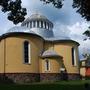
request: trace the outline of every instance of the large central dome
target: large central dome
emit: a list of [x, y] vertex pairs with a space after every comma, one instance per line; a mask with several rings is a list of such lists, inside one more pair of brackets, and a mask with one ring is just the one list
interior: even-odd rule
[[50, 21], [44, 16], [40, 14], [34, 14], [32, 15], [24, 21], [21, 25], [22, 26], [29, 28], [31, 28], [29, 29], [35, 32], [35, 33], [43, 37], [53, 37], [53, 30], [52, 32], [53, 27], [53, 23]]
[[69, 38], [64, 36], [60, 36], [59, 38], [55, 36], [54, 37], [53, 30], [53, 23], [44, 16], [40, 14], [32, 14], [31, 16], [27, 18], [24, 22], [22, 22], [21, 26], [17, 27], [14, 27], [10, 29], [7, 31], [8, 33], [13, 32], [19, 32], [28, 33], [32, 33], [38, 35], [42, 37], [46, 40], [53, 41], [54, 40], [69, 39]]

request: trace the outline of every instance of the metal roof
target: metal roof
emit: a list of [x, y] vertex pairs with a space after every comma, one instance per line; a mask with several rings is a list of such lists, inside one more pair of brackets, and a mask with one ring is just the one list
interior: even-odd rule
[[48, 22], [52, 24], [54, 24], [49, 20], [45, 17], [45, 16], [38, 13], [34, 14], [33, 14], [25, 20], [22, 24], [23, 25], [25, 23], [35, 20], [40, 20]]
[[61, 57], [61, 56], [57, 54], [54, 50], [47, 50], [43, 52], [41, 56], [42, 58], [49, 57]]
[[23, 26], [22, 27], [20, 26], [17, 26], [13, 27], [6, 32], [6, 33], [17, 32], [24, 32], [31, 33], [35, 34], [36, 33], [32, 31], [28, 28]]

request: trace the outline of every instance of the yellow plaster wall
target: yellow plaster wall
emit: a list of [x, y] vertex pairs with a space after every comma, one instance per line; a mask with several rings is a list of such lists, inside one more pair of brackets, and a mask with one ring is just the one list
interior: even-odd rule
[[[16, 73], [21, 72], [22, 74], [22, 72], [26, 73], [24, 72], [33, 73], [38, 73], [39, 71], [39, 61], [38, 63], [40, 53], [42, 50], [43, 46], [43, 42], [41, 38], [34, 37], [34, 39], [31, 35], [31, 37], [24, 36], [24, 37], [17, 36], [15, 37], [9, 37], [5, 39], [1, 41], [0, 46], [0, 63], [1, 61], [0, 65], [1, 63], [0, 68], [0, 73], [4, 72], [2, 71], [3, 65], [2, 67], [3, 63], [3, 59], [4, 61], [3, 57], [4, 59], [3, 52], [2, 54], [4, 47], [3, 49], [4, 44], [3, 41], [5, 40], [6, 42], [6, 48], [5, 52], [6, 52], [5, 69], [5, 72], [8, 73]], [[23, 43], [25, 40], [30, 42], [31, 50], [31, 64], [24, 64], [23, 49]]]
[[4, 63], [4, 40], [3, 40], [1, 41], [0, 42], [0, 73], [4, 73], [5, 69], [4, 66], [5, 68]]
[[40, 68], [40, 73], [60, 73], [60, 69], [62, 65], [62, 60], [58, 58], [48, 58], [48, 59], [50, 63], [50, 70], [48, 71], [45, 70], [45, 60], [47, 59], [41, 59], [40, 62], [41, 63]]
[[[58, 54], [63, 57], [63, 62], [68, 73], [79, 73], [79, 61], [78, 50], [78, 46], [74, 43], [69, 42], [65, 43], [66, 42], [62, 43], [56, 43], [52, 44], [48, 42], [45, 44], [45, 48], [48, 49], [52, 49], [58, 53], [56, 54]], [[77, 53], [76, 54], [76, 66], [73, 66], [72, 63], [72, 59], [71, 48], [74, 47], [75, 48]], [[47, 44], [49, 44], [49, 48], [48, 45]], [[51, 48], [50, 46], [51, 44]]]
[[[64, 64], [66, 69], [68, 73], [79, 73], [79, 66], [78, 59], [79, 61], [78, 54], [78, 48], [75, 44], [71, 43], [64, 43], [66, 44], [60, 43], [62, 44], [56, 44], [54, 45], [54, 49], [57, 53], [63, 57]], [[76, 57], [77, 63], [76, 61], [76, 66], [73, 66], [72, 63], [72, 59], [71, 48], [73, 47], [77, 48], [76, 49], [77, 54]]]

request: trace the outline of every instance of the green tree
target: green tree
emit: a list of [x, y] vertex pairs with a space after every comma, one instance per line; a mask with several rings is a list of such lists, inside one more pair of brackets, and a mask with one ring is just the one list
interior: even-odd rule
[[[73, 6], [73, 8], [77, 8], [77, 11], [76, 12], [80, 14], [85, 20], [86, 18], [86, 21], [90, 21], [90, 0], [73, 0], [72, 8]], [[51, 3], [57, 8], [62, 8], [63, 4], [63, 1], [66, 1], [64, 0], [40, 0], [46, 3], [47, 4]], [[87, 29], [83, 34], [86, 36], [88, 37], [83, 40], [85, 40], [90, 39], [90, 27], [88, 27], [88, 31]], [[69, 1], [70, 0], [68, 0], [68, 1]]]
[[[2, 7], [2, 11], [4, 12], [8, 12], [9, 14], [8, 15], [8, 19], [14, 23], [14, 24], [18, 24], [18, 23], [23, 21], [25, 18], [26, 13], [27, 15], [26, 10], [26, 8], [22, 8], [21, 3], [22, 3], [21, 0], [0, 0], [0, 6]], [[76, 12], [80, 13], [82, 17], [86, 19], [88, 21], [90, 21], [90, 9], [89, 11], [90, 7], [90, 0], [73, 0], [73, 6], [72, 4], [73, 8], [77, 8], [77, 11]], [[54, 7], [59, 9], [62, 8], [62, 7], [64, 3], [62, 3], [66, 0], [39, 0], [47, 4], [51, 3], [54, 5], [52, 6], [56, 6]]]
[[18, 23], [23, 21], [25, 18], [26, 13], [27, 15], [26, 10], [26, 8], [22, 8], [21, 3], [22, 3], [21, 0], [13, 0], [15, 1], [11, 0], [0, 0], [0, 4], [2, 12], [5, 12], [3, 13], [8, 12], [8, 18], [7, 16], [8, 20], [9, 20], [13, 22], [14, 24], [18, 24]]
[[[73, 5], [72, 3], [73, 8], [77, 8], [77, 11], [76, 12], [80, 14], [81, 14], [82, 17], [88, 21], [90, 21], [90, 0], [73, 0]], [[63, 1], [66, 1], [64, 0], [39, 0], [42, 1], [47, 4], [52, 3], [55, 7], [60, 9], [60, 7], [61, 9], [63, 5]], [[68, 0], [68, 1], [69, 1], [70, 0]]]
[[84, 40], [90, 39], [90, 27], [88, 27], [88, 29], [82, 34], [86, 36], [87, 36]]

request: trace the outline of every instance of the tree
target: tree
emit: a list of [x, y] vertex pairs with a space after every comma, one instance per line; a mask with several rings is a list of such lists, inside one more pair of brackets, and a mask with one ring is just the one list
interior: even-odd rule
[[88, 29], [82, 34], [86, 36], [87, 36], [84, 40], [90, 39], [90, 27], [88, 27]]
[[[85, 19], [87, 20], [85, 21], [90, 21], [90, 0], [73, 0], [72, 8], [73, 6], [73, 8], [77, 8], [77, 11], [75, 12], [77, 12]], [[46, 3], [46, 4], [51, 3], [57, 8], [61, 8], [63, 5], [63, 1], [65, 0], [40, 0], [42, 1]], [[88, 37], [83, 40], [85, 40], [90, 39], [90, 27], [88, 27], [88, 31], [87, 29], [83, 34], [86, 36]]]
[[[77, 8], [77, 9], [76, 13], [77, 11], [80, 15], [81, 14], [82, 17], [88, 21], [90, 21], [90, 0], [73, 0], [73, 5], [72, 3], [73, 8]], [[51, 3], [57, 8], [62, 8], [63, 4], [63, 1], [66, 1], [64, 0], [39, 0], [45, 2], [47, 4]], [[68, 0], [68, 1], [69, 1], [70, 0]]]
[[[0, 0], [0, 6], [2, 7], [2, 11], [5, 12], [9, 12], [8, 17], [8, 19], [14, 23], [15, 24], [16, 24], [23, 21], [25, 18], [26, 13], [27, 15], [26, 11], [26, 8], [22, 8], [21, 5], [22, 1], [21, 3], [21, 0]], [[89, 11], [90, 7], [90, 0], [73, 0], [73, 6], [72, 4], [73, 8], [77, 8], [77, 12], [81, 14], [81, 16], [87, 20], [88, 21], [90, 21], [90, 9]], [[66, 0], [39, 0], [42, 1], [47, 4], [52, 3], [55, 7], [56, 8], [60, 9], [60, 7], [61, 9], [63, 5], [63, 1], [65, 1]]]
[[23, 21], [25, 18], [26, 13], [27, 15], [26, 10], [26, 8], [22, 8], [21, 5], [22, 1], [21, 3], [21, 0], [13, 0], [15, 1], [11, 0], [0, 0], [0, 5], [2, 8], [1, 7], [2, 12], [5, 12], [3, 13], [8, 12], [8, 17], [7, 18], [15, 24], [19, 24], [18, 23]]
[[52, 3], [55, 7], [56, 8], [60, 9], [61, 7], [62, 9], [63, 3], [64, 0], [39, 0], [42, 1], [46, 4]]

